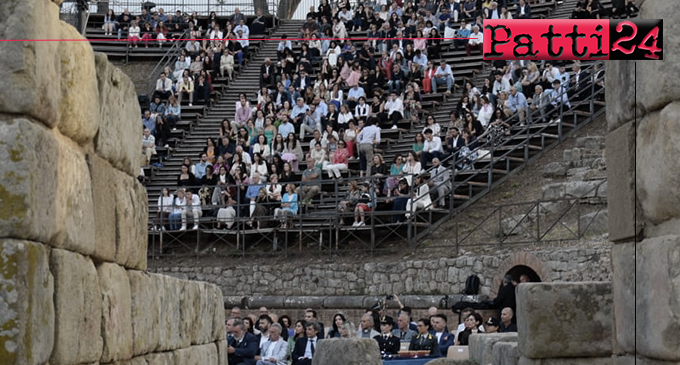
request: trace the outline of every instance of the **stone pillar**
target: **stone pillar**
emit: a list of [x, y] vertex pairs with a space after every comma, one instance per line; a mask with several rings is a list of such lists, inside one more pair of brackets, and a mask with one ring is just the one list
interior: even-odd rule
[[[606, 79], [608, 132], [606, 142], [609, 188], [609, 238], [614, 244], [612, 251], [612, 281], [614, 308], [613, 363], [680, 363], [680, 338], [675, 335], [680, 328], [680, 247], [680, 189], [677, 184], [680, 173], [680, 143], [677, 139], [680, 134], [680, 81], [671, 75], [677, 75], [680, 70], [678, 55], [680, 37], [673, 25], [666, 25], [664, 61], [632, 62], [616, 61], [608, 62]], [[641, 7], [641, 19], [675, 19], [680, 12], [673, 1], [645, 1]]]

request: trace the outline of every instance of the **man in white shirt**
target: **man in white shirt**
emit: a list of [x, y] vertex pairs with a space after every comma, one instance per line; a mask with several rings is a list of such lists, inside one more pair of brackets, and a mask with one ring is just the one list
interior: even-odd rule
[[368, 118], [366, 125], [359, 133], [356, 138], [357, 143], [359, 144], [360, 160], [360, 174], [363, 178], [364, 174], [369, 177], [374, 153], [374, 145], [378, 145], [380, 142], [380, 130], [377, 126], [380, 121], [376, 118]]
[[248, 55], [249, 44], [249, 40], [248, 35], [244, 34], [242, 29], [239, 29], [237, 32], [236, 40], [241, 44], [243, 57], [245, 59]]
[[470, 38], [466, 46], [467, 56], [470, 57], [472, 48], [476, 48], [479, 49], [480, 53], [483, 53], [483, 33], [479, 32], [479, 27], [475, 25], [472, 28], [473, 30], [469, 37]]
[[357, 84], [355, 84], [348, 92], [347, 105], [348, 103], [349, 110], [351, 110], [355, 108], [358, 102], [360, 97], [366, 97], [366, 94], [364, 89]]
[[283, 53], [286, 48], [292, 50], [292, 45], [291, 41], [287, 40], [287, 35], [283, 34], [277, 48], [277, 60], [280, 61], [283, 57]]
[[384, 108], [387, 112], [388, 117], [392, 122], [393, 126], [390, 129], [398, 129], [397, 124], [403, 117], [403, 101], [399, 98], [397, 96], [396, 92], [392, 92], [389, 99], [385, 104]]
[[497, 96], [502, 92], [504, 91], [509, 93], [510, 91], [510, 84], [508, 80], [502, 77], [504, 76], [499, 72], [498, 71], [495, 75], [495, 80], [493, 85], [493, 89], [492, 91], [493, 95]]
[[202, 216], [202, 212], [200, 202], [198, 195], [193, 194], [191, 190], [187, 190], [185, 194], [185, 205], [181, 215], [182, 221], [182, 225], [179, 231], [185, 231], [187, 228], [187, 214], [192, 214], [194, 222], [193, 231], [198, 229], [199, 218]]
[[431, 81], [432, 92], [435, 93], [437, 92], [437, 86], [440, 84], [446, 84], [447, 88], [446, 94], [451, 94], [451, 89], [455, 80], [453, 74], [451, 67], [446, 62], [443, 58], [440, 62], [440, 66], [436, 69]]
[[422, 174], [416, 176], [413, 185], [415, 190], [412, 198], [408, 199], [406, 206], [406, 211], [405, 215], [407, 219], [410, 219], [412, 214], [421, 209], [429, 210], [432, 209], [432, 204], [429, 193], [429, 187], [424, 175]]
[[548, 114], [551, 114], [551, 118], [558, 118], [564, 108], [570, 108], [570, 104], [568, 100], [568, 96], [566, 92], [562, 87], [560, 81], [557, 79], [553, 81], [553, 88], [550, 99], [551, 106]]
[[153, 136], [148, 128], [144, 128], [143, 132], [142, 143], [142, 153], [144, 157], [144, 166], [149, 165], [151, 156], [156, 154], [155, 143], [155, 137]]
[[413, 59], [412, 61], [420, 65], [421, 69], [424, 70], [426, 69], [428, 61], [428, 59], [426, 55], [422, 53], [420, 49], [417, 49]]
[[156, 89], [152, 99], [154, 99], [158, 96], [163, 100], [168, 98], [173, 95], [172, 88], [172, 79], [171, 81], [163, 71], [156, 83]]
[[239, 21], [239, 25], [237, 25], [234, 29], [234, 31], [238, 33], [239, 29], [240, 30], [242, 31], [244, 36], [248, 37], [249, 35], [249, 27], [245, 24], [245, 20], [244, 19], [240, 19]]
[[427, 164], [435, 158], [440, 158], [442, 150], [442, 145], [440, 137], [434, 136], [433, 131], [429, 128], [425, 128], [424, 133], [425, 139], [423, 149], [421, 155], [421, 166], [424, 171], [427, 167]]
[[260, 355], [255, 357], [256, 365], [286, 365], [288, 361], [286, 361], [288, 349], [288, 345], [281, 337], [282, 328], [280, 324], [274, 322], [269, 330], [269, 339], [260, 345]]

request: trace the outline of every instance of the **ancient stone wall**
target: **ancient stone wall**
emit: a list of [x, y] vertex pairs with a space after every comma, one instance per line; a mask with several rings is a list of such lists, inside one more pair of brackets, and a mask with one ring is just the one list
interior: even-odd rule
[[267, 296], [380, 296], [387, 294], [443, 295], [463, 292], [468, 275], [477, 274], [481, 280], [481, 293], [494, 297], [504, 274], [516, 265], [524, 265], [533, 269], [543, 281], [610, 281], [610, 249], [607, 243], [581, 247], [555, 248], [529, 252], [513, 250], [494, 255], [466, 255], [455, 258], [443, 258], [436, 260], [406, 260], [397, 262], [344, 264], [330, 263], [310, 264], [303, 267], [288, 264], [266, 265], [250, 265], [242, 264], [226, 267], [159, 267], [150, 270], [184, 279], [206, 281], [218, 285], [224, 293], [238, 297]]
[[[94, 54], [88, 42], [70, 41], [38, 42], [6, 42], [0, 49], [0, 211], [0, 364], [44, 364], [59, 365], [82, 364], [226, 364], [224, 349], [225, 330], [222, 292], [217, 286], [146, 273], [147, 261], [147, 198], [145, 190], [137, 181], [141, 129], [137, 98], [132, 82], [118, 69], [110, 65], [105, 55]], [[82, 39], [77, 31], [59, 20], [58, 0], [4, 0], [0, 6], [4, 15], [0, 22], [0, 38], [5, 39]]]
[[[680, 166], [680, 143], [677, 138], [680, 133], [680, 80], [671, 76], [680, 73], [680, 35], [675, 24], [664, 25], [664, 61], [626, 62], [610, 62], [607, 69], [607, 100], [609, 133], [606, 140], [609, 186], [609, 238], [614, 243], [612, 251], [612, 277], [615, 335], [613, 339], [614, 363], [675, 364], [680, 363], [680, 337], [675, 335], [680, 327], [680, 227], [680, 190], [679, 186]], [[647, 19], [676, 19], [680, 12], [675, 1], [646, 1], [641, 5], [641, 17]]]

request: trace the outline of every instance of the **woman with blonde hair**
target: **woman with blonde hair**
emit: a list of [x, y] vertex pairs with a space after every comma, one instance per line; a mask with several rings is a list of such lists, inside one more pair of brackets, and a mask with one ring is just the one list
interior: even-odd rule
[[355, 327], [353, 323], [349, 321], [346, 321], [339, 329], [341, 336], [341, 338], [352, 338], [356, 337], [356, 331]]

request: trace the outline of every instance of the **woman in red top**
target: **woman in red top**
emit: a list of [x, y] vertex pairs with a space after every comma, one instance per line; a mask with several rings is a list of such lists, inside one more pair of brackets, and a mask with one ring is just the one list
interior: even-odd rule
[[424, 74], [422, 82], [423, 90], [424, 93], [429, 93], [432, 91], [431, 88], [431, 81], [436, 71], [432, 61], [428, 61], [427, 68], [424, 73]]
[[334, 178], [341, 179], [341, 170], [346, 171], [348, 167], [349, 152], [346, 148], [346, 144], [345, 141], [341, 140], [337, 144], [337, 148], [333, 154], [331, 163], [327, 164], [325, 168], [330, 178]]

